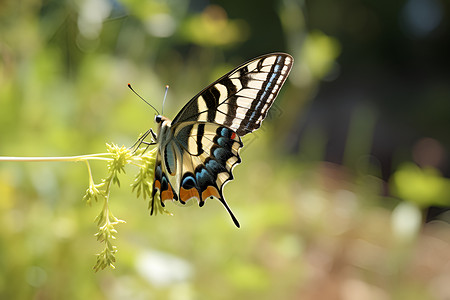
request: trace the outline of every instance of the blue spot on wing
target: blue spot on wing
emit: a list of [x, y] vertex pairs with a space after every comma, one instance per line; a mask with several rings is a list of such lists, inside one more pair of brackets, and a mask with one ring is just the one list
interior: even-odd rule
[[226, 168], [215, 160], [213, 159], [209, 159], [205, 164], [205, 166], [211, 173], [216, 175], [222, 172], [226, 172], [227, 170]]
[[163, 176], [161, 182], [161, 190], [164, 191], [168, 190], [169, 183], [167, 177], [165, 176]]
[[228, 138], [221, 137], [217, 139], [217, 144], [221, 146], [221, 147], [230, 148], [231, 148], [233, 143], [234, 143], [234, 141]]
[[197, 188], [197, 184], [195, 180], [194, 175], [191, 173], [186, 173], [184, 176], [184, 178], [181, 185], [184, 189], [188, 190], [192, 188]]
[[155, 170], [155, 179], [157, 180], [161, 180], [162, 176], [162, 170], [161, 165], [157, 165], [156, 169]]
[[231, 137], [233, 133], [233, 131], [231, 129], [224, 127], [217, 129], [217, 134], [218, 134], [223, 137], [231, 138]]
[[281, 66], [279, 65], [275, 65], [273, 71], [274, 72], [278, 72]]
[[206, 168], [204, 166], [200, 166], [199, 168], [198, 166], [195, 172], [198, 185], [202, 191], [208, 186], [214, 183], [214, 179], [213, 178]]
[[221, 164], [225, 164], [228, 159], [229, 158], [234, 155], [228, 150], [223, 148], [215, 148], [213, 151], [213, 155]]

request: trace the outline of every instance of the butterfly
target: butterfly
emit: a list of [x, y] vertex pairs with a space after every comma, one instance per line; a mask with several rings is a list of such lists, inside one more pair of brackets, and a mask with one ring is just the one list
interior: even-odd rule
[[[281, 53], [273, 53], [258, 57], [239, 66], [208, 86], [191, 99], [181, 110], [172, 121], [166, 117], [158, 114], [155, 118], [158, 127], [155, 134], [151, 128], [138, 140], [139, 144], [156, 145], [157, 149], [151, 205], [151, 214], [153, 214], [156, 193], [159, 193], [161, 205], [167, 200], [178, 201], [183, 204], [190, 200], [196, 200], [201, 208], [207, 199], [216, 199], [222, 203], [237, 227], [241, 226], [223, 197], [223, 190], [224, 184], [233, 179], [232, 171], [235, 165], [241, 162], [239, 150], [243, 145], [241, 138], [259, 128], [267, 113], [285, 81], [293, 65], [293, 59], [289, 54]], [[151, 133], [152, 143], [143, 141]]]

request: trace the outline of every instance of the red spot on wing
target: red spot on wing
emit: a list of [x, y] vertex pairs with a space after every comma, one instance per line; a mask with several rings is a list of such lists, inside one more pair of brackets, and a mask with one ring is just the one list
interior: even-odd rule
[[231, 140], [232, 138], [234, 140], [236, 136], [236, 134], [234, 131], [231, 136]]

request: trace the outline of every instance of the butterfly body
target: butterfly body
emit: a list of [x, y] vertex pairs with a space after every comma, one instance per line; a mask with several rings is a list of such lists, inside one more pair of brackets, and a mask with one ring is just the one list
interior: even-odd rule
[[155, 195], [159, 191], [162, 206], [166, 200], [178, 200], [183, 204], [190, 200], [198, 200], [199, 206], [203, 206], [206, 200], [215, 198], [223, 204], [238, 228], [239, 224], [223, 196], [223, 188], [225, 183], [233, 179], [232, 171], [235, 165], [241, 162], [239, 155], [239, 150], [243, 145], [240, 137], [259, 128], [275, 98], [288, 75], [294, 61], [290, 55], [282, 53], [275, 53], [259, 57], [240, 66], [228, 73], [206, 88], [189, 101], [172, 121], [163, 116], [156, 116], [155, 120], [158, 126], [155, 142], [158, 148], [155, 169], [155, 179], [153, 185], [153, 205]]

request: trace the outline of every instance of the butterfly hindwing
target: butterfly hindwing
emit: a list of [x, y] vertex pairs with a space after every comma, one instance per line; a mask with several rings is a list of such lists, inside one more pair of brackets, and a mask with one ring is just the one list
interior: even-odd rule
[[262, 56], [243, 64], [225, 75], [210, 85], [189, 101], [172, 121], [162, 116], [157, 116], [158, 130], [156, 141], [158, 150], [155, 168], [155, 180], [153, 184], [152, 213], [155, 193], [160, 192], [162, 206], [166, 200], [178, 200], [183, 204], [190, 200], [197, 200], [202, 207], [207, 199], [216, 198], [222, 203], [238, 228], [239, 224], [223, 196], [223, 188], [225, 183], [233, 179], [232, 171], [234, 166], [241, 162], [239, 150], [242, 146], [241, 137], [259, 128], [267, 113], [289, 73], [293, 63], [293, 59], [290, 55], [282, 53], [275, 53]]
[[233, 178], [232, 171], [233, 167], [241, 161], [239, 155], [239, 150], [243, 145], [239, 136], [229, 128], [213, 123], [195, 122], [197, 123], [176, 126], [174, 132], [174, 140], [183, 151], [179, 198], [181, 204], [193, 199], [198, 201], [200, 206], [203, 206], [206, 200], [210, 198], [216, 198], [223, 204], [231, 216], [236, 225], [240, 226], [223, 197], [223, 187], [225, 183]]

